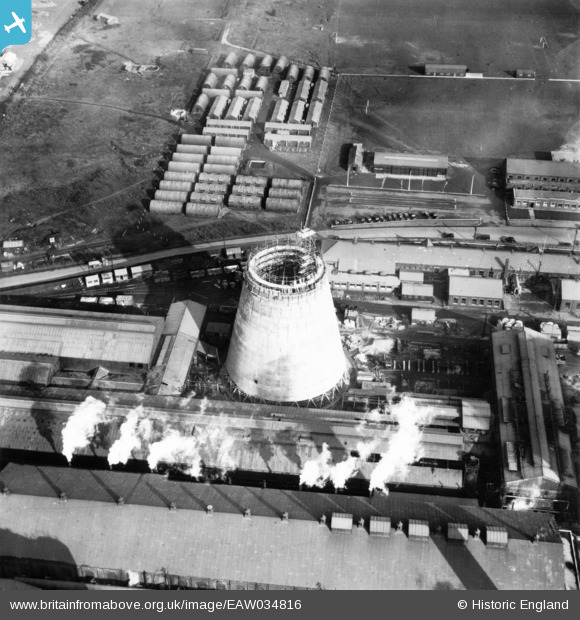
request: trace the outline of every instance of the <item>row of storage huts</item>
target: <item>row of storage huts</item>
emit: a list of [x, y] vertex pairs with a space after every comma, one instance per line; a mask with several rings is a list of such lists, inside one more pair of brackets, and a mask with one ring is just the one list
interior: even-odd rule
[[[297, 82], [300, 70], [297, 64], [293, 63], [285, 56], [280, 56], [275, 63], [272, 55], [266, 55], [258, 60], [254, 53], [247, 53], [239, 66], [240, 70], [245, 73], [253, 71], [260, 76], [267, 76], [272, 75], [282, 77]], [[222, 64], [222, 68], [227, 69], [234, 69], [238, 67], [239, 61], [238, 55], [232, 51], [225, 58]], [[330, 78], [330, 69], [327, 67], [322, 67], [319, 71], [319, 77], [329, 82]], [[312, 80], [314, 79], [315, 71], [314, 67], [307, 65], [303, 71], [305, 76]]]
[[241, 156], [247, 140], [247, 131], [235, 136], [206, 134], [182, 134], [180, 141], [172, 155], [154, 196], [150, 203], [150, 211], [155, 213], [178, 214], [185, 212], [190, 215], [218, 217], [223, 201], [215, 190], [215, 186], [223, 186], [227, 188], [232, 178], [237, 172]]
[[[189, 182], [173, 182], [170, 187], [166, 181], [160, 181], [160, 187], [151, 203], [150, 209], [154, 212], [162, 212], [168, 214], [182, 214], [207, 217], [218, 217], [225, 206], [235, 209], [250, 210], [264, 210], [296, 213], [300, 209], [305, 184], [301, 180], [258, 177], [247, 175], [237, 175], [234, 180], [231, 175], [221, 174], [211, 174], [202, 172], [192, 176]], [[270, 187], [267, 181], [271, 181]], [[176, 189], [165, 189], [169, 187]]]

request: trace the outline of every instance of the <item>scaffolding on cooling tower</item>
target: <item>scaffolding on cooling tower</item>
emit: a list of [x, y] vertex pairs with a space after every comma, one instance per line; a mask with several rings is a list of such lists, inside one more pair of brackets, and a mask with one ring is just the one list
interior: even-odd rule
[[325, 264], [316, 249], [315, 242], [309, 238], [295, 241], [287, 237], [287, 241], [276, 240], [259, 246], [250, 253], [246, 269], [246, 284], [249, 290], [258, 296], [267, 298], [278, 297], [282, 295], [295, 295], [314, 290], [324, 277], [326, 272]]

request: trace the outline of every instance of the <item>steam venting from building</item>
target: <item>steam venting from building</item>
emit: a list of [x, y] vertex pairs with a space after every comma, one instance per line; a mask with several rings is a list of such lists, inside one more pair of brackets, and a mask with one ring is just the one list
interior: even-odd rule
[[388, 493], [386, 485], [392, 480], [399, 482], [403, 481], [408, 474], [410, 465], [423, 457], [423, 450], [421, 442], [422, 433], [421, 426], [427, 423], [430, 416], [428, 411], [418, 407], [410, 397], [403, 396], [400, 402], [392, 406], [391, 415], [398, 424], [398, 429], [396, 433], [392, 433], [389, 440], [387, 452], [381, 454], [381, 459], [370, 475], [370, 489], [382, 491]]
[[105, 412], [107, 405], [103, 402], [90, 396], [76, 407], [62, 431], [62, 453], [70, 463], [75, 452], [83, 449], [89, 445], [97, 432], [98, 425], [105, 421]]
[[333, 463], [333, 457], [327, 443], [323, 443], [321, 453], [315, 458], [310, 460], [305, 463], [300, 475], [300, 483], [312, 487], [316, 486], [322, 488], [330, 481], [336, 489], [341, 489], [345, 487], [348, 480], [356, 476], [358, 472], [360, 462], [366, 460], [373, 452], [380, 440], [374, 440], [371, 442], [358, 442], [356, 446], [356, 452], [359, 456], [350, 456], [346, 459], [337, 463]]
[[143, 407], [141, 405], [129, 412], [125, 421], [121, 426], [119, 430], [120, 436], [111, 447], [108, 454], [108, 459], [109, 465], [122, 464], [126, 464], [131, 457], [134, 451], [139, 450], [147, 443], [151, 441], [153, 431], [152, 422], [148, 418], [144, 417]]
[[249, 257], [228, 355], [225, 366], [231, 393], [245, 399], [249, 398], [272, 403], [320, 403], [331, 401], [346, 379], [347, 368], [324, 262], [313, 244], [307, 241], [295, 242], [289, 241], [255, 249]]
[[201, 477], [205, 463], [211, 464], [212, 469], [222, 471], [234, 469], [236, 465], [231, 455], [235, 439], [227, 430], [226, 421], [220, 418], [205, 427], [196, 428], [192, 435], [185, 435], [174, 429], [169, 430], [162, 438], [149, 445], [148, 463], [150, 470], [157, 470], [162, 463], [178, 469], [187, 475], [194, 477]]
[[[423, 408], [418, 408], [411, 398], [403, 396], [400, 402], [390, 405], [390, 419], [398, 424], [398, 432], [389, 432], [388, 437], [387, 451], [381, 454], [381, 458], [371, 474], [370, 489], [376, 489], [388, 494], [387, 485], [391, 480], [403, 481], [408, 474], [409, 466], [418, 460], [423, 456], [421, 441], [422, 433], [421, 426], [428, 423], [429, 413]], [[322, 450], [318, 456], [305, 462], [300, 475], [300, 484], [323, 488], [329, 481], [338, 489], [344, 488], [348, 480], [356, 476], [362, 463], [368, 460], [369, 458], [387, 438], [382, 436], [367, 442], [361, 441], [357, 443], [355, 453], [335, 464], [328, 444], [323, 443]], [[356, 430], [361, 434], [365, 425], [358, 425]]]

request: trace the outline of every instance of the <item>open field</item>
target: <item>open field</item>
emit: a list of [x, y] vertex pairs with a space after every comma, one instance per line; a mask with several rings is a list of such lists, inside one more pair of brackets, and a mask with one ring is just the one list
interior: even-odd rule
[[[41, 249], [36, 243], [53, 231], [60, 231], [63, 245], [88, 239], [128, 252], [248, 233], [257, 233], [296, 227], [293, 218], [271, 214], [231, 213], [219, 221], [176, 217], [154, 217], [144, 210], [158, 176], [156, 172], [181, 131], [196, 131], [194, 124], [174, 122], [169, 113], [174, 108], [189, 108], [198, 89], [198, 83], [204, 69], [214, 63], [224, 51], [219, 41], [230, 1], [148, 0], [94, 0], [76, 15], [51, 42], [28, 73], [19, 75], [23, 85], [3, 107], [0, 128], [2, 183], [0, 187], [0, 228], [5, 236], [14, 230], [33, 248]], [[160, 66], [157, 72], [140, 75], [123, 71], [124, 61]], [[92, 19], [100, 11], [119, 17], [119, 25], [107, 26]], [[38, 226], [21, 230], [32, 222]]]
[[[326, 0], [318, 2], [303, 0], [240, 0], [233, 16], [230, 41], [235, 44], [270, 53], [282, 53], [300, 59], [305, 63], [328, 64], [344, 72], [388, 73], [393, 71], [405, 73], [427, 63], [456, 63], [468, 65], [470, 71], [496, 75], [512, 74], [518, 68], [535, 68], [539, 74], [554, 77], [579, 78], [580, 72], [577, 61], [580, 51], [580, 16], [576, 0], [478, 0]], [[546, 48], [540, 42], [541, 36], [546, 39]]]
[[[337, 15], [335, 19], [337, 35], [336, 64], [342, 71], [360, 69], [366, 72], [386, 72], [390, 69], [404, 70], [427, 63], [454, 63], [467, 65], [470, 71], [498, 75], [514, 72], [516, 68], [535, 68], [539, 73], [553, 77], [579, 78], [580, 72], [577, 62], [579, 52], [580, 16], [577, 3], [566, 0], [530, 0], [523, 3], [519, 0], [337, 0]], [[543, 48], [539, 43], [542, 36], [547, 40], [547, 47]]]

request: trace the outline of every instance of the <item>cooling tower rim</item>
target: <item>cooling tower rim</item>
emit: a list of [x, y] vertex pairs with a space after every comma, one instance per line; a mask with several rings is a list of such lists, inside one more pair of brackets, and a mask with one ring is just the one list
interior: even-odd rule
[[[269, 297], [273, 294], [295, 295], [314, 290], [324, 278], [326, 273], [326, 268], [321, 256], [317, 253], [312, 245], [296, 243], [278, 243], [273, 245], [261, 246], [253, 250], [248, 259], [246, 270], [246, 283], [251, 292]], [[281, 277], [275, 267], [280, 266], [285, 262], [290, 263], [297, 272], [289, 276], [285, 274]]]

